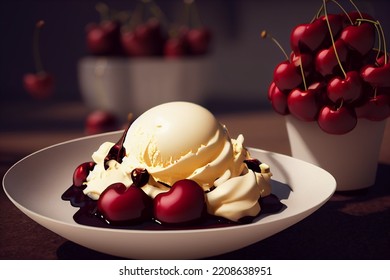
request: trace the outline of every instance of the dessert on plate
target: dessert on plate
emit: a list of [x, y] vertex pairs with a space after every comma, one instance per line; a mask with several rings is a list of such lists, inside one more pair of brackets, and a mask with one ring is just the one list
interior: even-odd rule
[[92, 155], [92, 161], [80, 164], [75, 170], [73, 176], [73, 185], [61, 196], [66, 200], [70, 200], [73, 206], [81, 207], [92, 204], [89, 211], [111, 225], [129, 225], [152, 221], [156, 224], [175, 226], [201, 223], [211, 217], [215, 220], [222, 220], [233, 224], [251, 221], [261, 213], [264, 199], [269, 199], [264, 204], [272, 205], [273, 211], [280, 211], [281, 203], [271, 192], [271, 178], [272, 174], [268, 165], [252, 157], [244, 145], [244, 138], [241, 134], [235, 139], [231, 138], [226, 127], [217, 121], [213, 114], [202, 106], [188, 102], [169, 102], [149, 109], [128, 126], [117, 143], [109, 142], [102, 143]]

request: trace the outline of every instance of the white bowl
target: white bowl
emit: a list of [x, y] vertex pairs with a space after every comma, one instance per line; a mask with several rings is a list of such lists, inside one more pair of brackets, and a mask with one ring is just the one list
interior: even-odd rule
[[315, 211], [329, 199], [334, 192], [336, 187], [335, 179], [326, 171], [309, 163], [283, 155], [253, 148], [248, 149], [253, 156], [270, 165], [273, 175], [273, 193], [277, 195], [286, 206], [281, 212], [273, 214], [261, 216], [252, 223], [243, 225], [221, 228], [173, 230], [131, 230], [100, 228], [77, 224], [73, 219], [73, 215], [78, 209], [71, 206], [69, 202], [61, 200], [61, 195], [72, 184], [72, 175], [75, 168], [79, 163], [89, 160], [92, 153], [104, 141], [116, 141], [123, 132], [116, 132], [91, 136], [61, 143], [41, 150], [30, 155], [18, 162], [8, 170], [3, 179], [4, 190], [8, 197], [19, 209], [36, 222], [67, 239], [86, 247], [112, 255], [129, 258], [146, 259], [192, 259], [213, 256], [239, 249], [264, 239], [285, 229], [303, 219]]
[[207, 57], [203, 58], [185, 58], [177, 59], [155, 58], [119, 58], [97, 57], [85, 57], [80, 60], [78, 66], [79, 84], [82, 96], [87, 106], [91, 109], [98, 109], [110, 111], [125, 119], [129, 113], [138, 115], [150, 108], [163, 103], [173, 101], [189, 101], [197, 103], [202, 103], [208, 90], [209, 66], [209, 60]]

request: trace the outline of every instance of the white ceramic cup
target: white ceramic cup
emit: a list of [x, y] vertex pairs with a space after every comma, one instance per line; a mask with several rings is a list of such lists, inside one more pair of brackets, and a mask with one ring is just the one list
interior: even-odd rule
[[378, 122], [364, 119], [359, 119], [357, 125], [351, 132], [341, 135], [335, 135], [329, 134], [320, 129], [316, 122], [304, 122], [297, 119], [289, 114], [286, 118], [286, 125], [291, 148], [292, 156], [314, 164], [326, 170], [335, 177], [337, 184], [337, 191], [349, 191], [363, 189], [371, 186], [375, 184], [378, 161], [386, 120]]
[[208, 58], [184, 58], [176, 59], [154, 58], [119, 58], [97, 57], [85, 57], [80, 60], [78, 65], [79, 85], [82, 96], [87, 106], [91, 109], [97, 109], [109, 111], [124, 119], [131, 113], [135, 116], [142, 114], [144, 111], [162, 103], [173, 101], [187, 101], [200, 103], [204, 100], [208, 87], [209, 69], [210, 67]]

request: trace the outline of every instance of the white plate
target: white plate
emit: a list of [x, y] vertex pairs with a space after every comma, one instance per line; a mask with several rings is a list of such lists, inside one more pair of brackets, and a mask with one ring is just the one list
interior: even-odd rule
[[[104, 141], [116, 142], [122, 132], [114, 132], [76, 139], [45, 148], [30, 155], [19, 161], [8, 170], [3, 179], [4, 190], [8, 197], [19, 209], [36, 222], [67, 239], [84, 246], [105, 253], [126, 258], [149, 259], [192, 259], [213, 256], [239, 249], [264, 239], [283, 230], [305, 218], [319, 208], [329, 199], [336, 189], [335, 179], [326, 171], [309, 163], [288, 156], [249, 147], [252, 156], [270, 165], [273, 175], [273, 191], [287, 207], [281, 212], [261, 217], [254, 223], [230, 227], [206, 229], [158, 231], [112, 229], [92, 227], [78, 224], [73, 220], [73, 215], [78, 209], [71, 206], [69, 202], [61, 200], [61, 194], [72, 184], [72, 175], [76, 166], [82, 162], [89, 160], [91, 155], [99, 146]], [[286, 184], [292, 188], [287, 189]]]

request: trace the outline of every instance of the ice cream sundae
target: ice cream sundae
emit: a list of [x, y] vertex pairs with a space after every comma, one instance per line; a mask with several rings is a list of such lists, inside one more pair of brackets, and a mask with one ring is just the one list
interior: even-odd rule
[[111, 225], [133, 224], [151, 220], [162, 225], [174, 225], [195, 224], [207, 217], [216, 217], [234, 223], [252, 220], [262, 212], [262, 199], [268, 197], [280, 202], [271, 192], [271, 172], [269, 166], [252, 157], [244, 145], [244, 138], [241, 134], [235, 139], [231, 138], [226, 127], [217, 121], [213, 114], [202, 106], [187, 102], [170, 102], [151, 108], [136, 119], [125, 131], [117, 143], [105, 142], [92, 154], [92, 161], [80, 164], [74, 171], [72, 187], [64, 193], [63, 199], [71, 201], [74, 206], [82, 207], [86, 204], [93, 204], [95, 214]]

